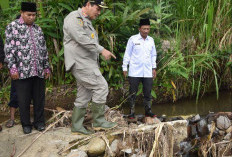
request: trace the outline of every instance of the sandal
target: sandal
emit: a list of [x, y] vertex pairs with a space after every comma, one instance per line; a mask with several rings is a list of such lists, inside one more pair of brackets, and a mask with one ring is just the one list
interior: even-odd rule
[[5, 127], [6, 126], [8, 128], [10, 128], [14, 126], [15, 124], [14, 120], [9, 119], [6, 123]]

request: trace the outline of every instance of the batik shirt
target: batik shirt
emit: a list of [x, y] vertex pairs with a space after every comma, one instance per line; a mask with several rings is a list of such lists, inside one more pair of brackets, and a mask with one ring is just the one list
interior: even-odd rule
[[123, 60], [123, 66], [122, 64], [123, 71], [127, 71], [128, 70], [127, 66], [129, 65], [129, 72], [128, 76], [133, 77], [138, 77], [151, 78], [152, 76], [152, 69], [156, 68], [156, 59], [157, 55], [154, 41], [152, 37], [148, 36], [147, 37], [146, 39], [143, 39], [141, 35], [139, 34], [132, 36], [128, 41], [126, 49]]
[[10, 23], [7, 27], [5, 33], [6, 37], [5, 46], [5, 54], [8, 64], [8, 68], [10, 69], [10, 73], [13, 74], [19, 73], [19, 79], [23, 79], [30, 78], [30, 77], [37, 76], [41, 78], [44, 78], [44, 73], [50, 73], [49, 66], [48, 55], [47, 51], [46, 44], [43, 33], [40, 27], [35, 24], [31, 25], [26, 25], [24, 22], [22, 17], [20, 17], [20, 18]]

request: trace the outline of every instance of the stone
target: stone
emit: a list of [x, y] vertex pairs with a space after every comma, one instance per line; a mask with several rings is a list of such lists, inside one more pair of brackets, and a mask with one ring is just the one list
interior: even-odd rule
[[86, 152], [88, 151], [88, 145], [85, 145], [78, 147], [78, 150]]
[[209, 113], [206, 118], [207, 118], [208, 125], [209, 124], [210, 124], [214, 121], [216, 120], [216, 116], [218, 116], [214, 113]]
[[197, 129], [196, 124], [192, 124], [194, 125], [189, 125], [188, 128], [188, 137], [195, 137], [197, 134]]
[[[188, 135], [187, 132], [187, 120], [180, 120], [176, 121], [166, 122], [163, 123], [168, 124], [174, 127], [174, 131], [173, 135], [174, 139], [174, 146], [178, 146], [179, 147], [180, 142], [184, 141], [188, 136], [186, 135]], [[174, 153], [176, 153], [175, 151]]]
[[144, 120], [145, 120], [145, 124], [150, 125], [154, 124], [158, 124], [162, 122], [157, 118], [155, 117], [156, 118], [149, 117], [145, 117]]
[[132, 153], [132, 149], [130, 148], [121, 150], [123, 152], [127, 154], [131, 154]]
[[171, 121], [184, 120], [182, 117], [173, 117], [169, 120]]
[[119, 140], [117, 139], [115, 140], [111, 143], [110, 147], [113, 153], [117, 151], [118, 150]]
[[72, 150], [71, 153], [68, 154], [67, 157], [88, 157], [88, 155], [83, 151], [81, 151], [77, 149], [76, 150]]
[[232, 120], [232, 112], [218, 112], [217, 115], [226, 116], [231, 120]]
[[145, 154], [134, 154], [129, 157], [147, 157], [147, 155]]
[[191, 123], [195, 123], [199, 121], [200, 119], [200, 115], [198, 113], [197, 115], [189, 119], [190, 124]]
[[231, 140], [231, 132], [227, 134], [224, 138], [224, 140], [229, 140], [227, 141]]
[[221, 130], [219, 130], [219, 135], [224, 136], [226, 132]]
[[91, 139], [89, 143], [88, 144], [88, 151], [87, 151], [90, 156], [95, 156], [100, 155], [104, 153], [106, 148], [106, 144], [104, 140], [98, 137], [94, 137], [96, 138]]
[[162, 122], [166, 122], [167, 121], [167, 117], [164, 113], [160, 118], [161, 123]]
[[221, 129], [219, 130], [224, 130], [228, 129], [231, 125], [231, 122], [229, 118], [225, 116], [219, 116], [217, 119], [217, 128]]
[[200, 137], [204, 136], [209, 133], [209, 132], [206, 119], [204, 119], [200, 120], [197, 124], [198, 134]]
[[192, 146], [190, 142], [185, 141], [180, 143], [180, 148], [181, 154], [184, 154], [189, 152], [192, 148]]
[[230, 126], [226, 131], [226, 133], [231, 133], [232, 131], [232, 126]]

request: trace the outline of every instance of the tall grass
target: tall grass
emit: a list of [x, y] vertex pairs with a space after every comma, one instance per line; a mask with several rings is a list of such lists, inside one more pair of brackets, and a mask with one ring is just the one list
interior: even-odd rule
[[[154, 87], [152, 91], [152, 96], [158, 100], [170, 100], [174, 101], [186, 96], [196, 96], [196, 102], [205, 92], [216, 91], [218, 97], [221, 86], [231, 84], [231, 63], [229, 59], [231, 55], [232, 33], [232, 0], [156, 0], [158, 1], [150, 0], [143, 1], [137, 0], [106, 0], [110, 9], [104, 10], [100, 17], [94, 21], [94, 25], [99, 35], [100, 43], [106, 48], [110, 50], [117, 56], [116, 60], [107, 61], [100, 59], [101, 71], [111, 87], [118, 89], [122, 88], [123, 84], [123, 78], [121, 66], [126, 44], [130, 36], [138, 33], [138, 23], [140, 18], [151, 18], [151, 35], [155, 40], [158, 56], [157, 78], [154, 82]], [[63, 34], [62, 30], [64, 17], [70, 12], [77, 9], [82, 4], [83, 0], [46, 0], [48, 1], [37, 0], [38, 8], [38, 17], [36, 22], [43, 29], [46, 38], [53, 75], [48, 83], [53, 85], [68, 84], [74, 82], [74, 80], [70, 73], [66, 73], [64, 67], [63, 44], [62, 46]], [[12, 7], [1, 11], [0, 22], [1, 33], [3, 36], [4, 29], [7, 24], [15, 18], [19, 11], [20, 1], [11, 0], [9, 4]], [[167, 49], [161, 48], [165, 40], [170, 44]], [[7, 76], [5, 71], [3, 75]]]

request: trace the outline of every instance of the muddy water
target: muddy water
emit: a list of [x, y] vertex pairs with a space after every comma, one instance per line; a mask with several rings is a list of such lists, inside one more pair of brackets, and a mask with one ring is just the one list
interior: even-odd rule
[[[192, 115], [196, 114], [205, 115], [209, 113], [210, 112], [232, 112], [232, 92], [226, 91], [222, 91], [224, 92], [220, 92], [220, 95], [218, 101], [215, 93], [209, 94], [206, 95], [201, 98], [197, 104], [195, 99], [183, 99], [183, 100], [172, 103], [160, 104], [153, 104], [152, 107], [152, 111], [159, 116], [163, 115], [164, 114], [168, 116], [169, 117], [185, 115]], [[142, 105], [136, 104], [136, 114], [144, 114], [144, 108]], [[124, 113], [127, 114], [129, 113], [129, 108], [125, 105], [124, 104], [123, 109]]]
[[[220, 92], [220, 95], [218, 100], [216, 99], [216, 95], [215, 93], [206, 95], [202, 98], [199, 101], [196, 105], [196, 101], [193, 97], [193, 99], [184, 99], [180, 101], [174, 102], [176, 103], [157, 104], [153, 104], [152, 107], [152, 111], [159, 116], [163, 115], [164, 114], [168, 116], [169, 117], [185, 115], [193, 115], [197, 114], [204, 115], [208, 114], [210, 112], [232, 112], [232, 92], [226, 91], [222, 91], [224, 92]], [[136, 106], [136, 114], [144, 114], [144, 107], [141, 105], [137, 103]], [[9, 119], [9, 115], [6, 113], [0, 113], [0, 124], [8, 119]], [[129, 113], [129, 107], [125, 104], [124, 104], [122, 109], [125, 115]], [[19, 119], [19, 114], [15, 116]]]

